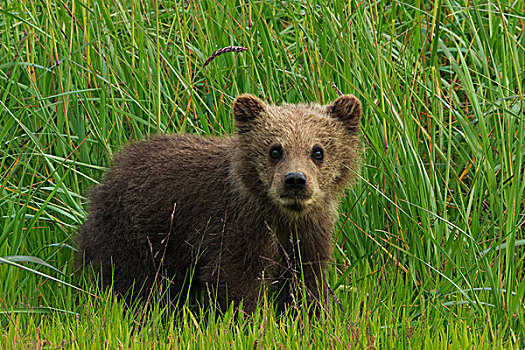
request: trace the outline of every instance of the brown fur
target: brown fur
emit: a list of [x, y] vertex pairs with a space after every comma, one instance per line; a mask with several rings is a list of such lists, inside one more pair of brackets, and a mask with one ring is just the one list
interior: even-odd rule
[[[165, 249], [160, 276], [167, 278], [175, 291], [183, 291], [190, 270], [194, 271], [192, 286], [197, 290], [206, 286], [216, 294], [220, 307], [225, 310], [231, 301], [237, 303], [243, 300], [244, 310], [252, 312], [258, 300], [261, 283], [279, 290], [285, 287], [279, 301], [289, 300], [291, 282], [298, 273], [303, 272], [305, 285], [311, 297], [319, 297], [319, 283], [332, 253], [331, 234], [337, 214], [338, 197], [355, 177], [359, 161], [360, 142], [358, 132], [362, 112], [360, 101], [351, 95], [342, 96], [330, 105], [293, 105], [271, 106], [250, 95], [242, 95], [233, 103], [238, 134], [231, 137], [203, 137], [192, 135], [169, 135], [131, 144], [115, 159], [113, 168], [92, 192], [88, 219], [80, 230], [80, 250], [83, 259], [101, 273], [105, 285], [113, 281], [116, 292], [126, 293], [135, 282], [136, 291], [144, 283], [143, 298], [154, 280]], [[287, 172], [303, 172], [307, 180], [306, 189], [292, 193], [284, 187], [284, 178]], [[282, 147], [282, 155], [278, 160], [269, 156], [269, 150], [276, 145]], [[320, 161], [312, 157], [313, 146], [322, 147], [325, 157]]]

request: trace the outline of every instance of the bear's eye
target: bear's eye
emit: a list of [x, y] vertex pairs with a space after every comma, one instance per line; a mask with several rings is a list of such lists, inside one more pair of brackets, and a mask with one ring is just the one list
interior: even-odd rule
[[311, 156], [314, 160], [318, 161], [322, 161], [324, 157], [324, 153], [323, 149], [319, 146], [314, 146]]
[[277, 159], [281, 157], [282, 155], [282, 146], [280, 145], [275, 145], [270, 148], [269, 154], [272, 159]]

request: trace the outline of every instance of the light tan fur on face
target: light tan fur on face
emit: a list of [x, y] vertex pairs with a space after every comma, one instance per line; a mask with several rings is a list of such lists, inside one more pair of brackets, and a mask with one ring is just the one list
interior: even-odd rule
[[[269, 106], [249, 95], [248, 101], [259, 109], [249, 118], [243, 118], [241, 122], [239, 135], [241, 152], [256, 174], [260, 183], [267, 189], [267, 194], [276, 207], [288, 213], [304, 214], [317, 205], [334, 200], [334, 194], [339, 194], [355, 175], [348, 171], [355, 168], [359, 158], [358, 147], [358, 138], [356, 132], [352, 129], [360, 117], [360, 103], [355, 97], [345, 96], [339, 99], [333, 105], [321, 106], [316, 104], [306, 105], [297, 105], [287, 104], [280, 106]], [[284, 185], [285, 174], [289, 172], [303, 172], [307, 181], [306, 189], [295, 197]], [[270, 148], [279, 144], [282, 148], [282, 157], [276, 162], [269, 157]], [[312, 151], [315, 145], [324, 150], [324, 159], [320, 163], [312, 159]], [[353, 118], [344, 119], [350, 113], [357, 108], [357, 115]], [[338, 115], [342, 105], [343, 115]], [[242, 113], [246, 113], [245, 107]]]

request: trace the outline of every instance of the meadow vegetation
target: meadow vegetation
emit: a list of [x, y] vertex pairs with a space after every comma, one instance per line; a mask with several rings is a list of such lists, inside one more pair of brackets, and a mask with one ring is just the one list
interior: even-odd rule
[[[525, 344], [524, 296], [525, 194], [525, 2], [514, 0], [477, 0], [393, 1], [349, 0], [281, 1], [213, 0], [189, 1], [5, 0], [0, 5], [0, 330], [0, 349], [37, 348], [255, 348], [523, 348]], [[132, 306], [129, 312], [109, 291], [99, 291], [76, 270], [73, 259], [76, 230], [86, 217], [87, 192], [100, 180], [112, 157], [124, 144], [159, 133], [183, 132], [219, 135], [235, 132], [231, 104], [240, 93], [252, 93], [272, 103], [313, 101], [327, 104], [341, 92], [355, 94], [363, 103], [362, 135], [366, 148], [359, 184], [348, 190], [340, 205], [340, 217], [334, 235], [336, 249], [328, 280], [340, 303], [331, 297], [327, 310], [317, 319], [309, 319], [299, 300], [289, 313], [277, 314], [267, 299], [252, 317], [232, 309], [223, 315], [210, 308], [184, 307], [177, 311], [154, 298], [150, 303]], [[220, 54], [203, 67], [214, 51], [232, 46], [247, 50]]]

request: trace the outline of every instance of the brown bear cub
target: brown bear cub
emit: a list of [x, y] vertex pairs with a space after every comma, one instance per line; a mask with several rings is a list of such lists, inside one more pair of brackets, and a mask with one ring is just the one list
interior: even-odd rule
[[254, 312], [262, 287], [278, 292], [277, 302], [281, 305], [289, 301], [295, 291], [304, 290], [308, 301], [318, 300], [323, 293], [323, 273], [332, 254], [331, 235], [337, 215], [338, 198], [355, 178], [359, 162], [360, 144], [359, 130], [362, 111], [360, 100], [350, 95], [342, 96], [328, 106], [298, 104], [269, 105], [251, 95], [242, 95], [235, 100], [233, 110], [238, 133], [230, 137], [206, 137], [179, 134], [154, 137], [150, 140], [131, 144], [114, 160], [114, 166], [91, 194], [88, 219], [80, 229], [80, 259], [100, 273], [104, 285], [112, 284], [116, 292], [125, 295], [133, 288], [133, 297], [146, 297], [155, 282], [168, 281], [173, 296], [179, 293], [184, 297], [202, 290], [216, 299], [221, 309], [226, 310], [232, 301], [237, 305], [242, 301], [244, 311]]

